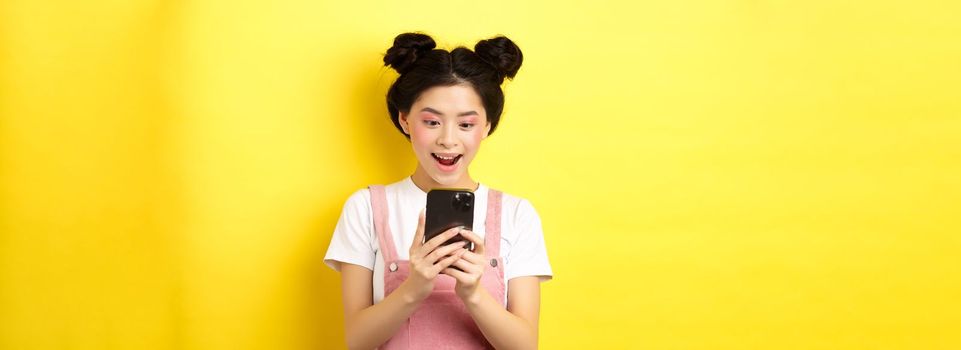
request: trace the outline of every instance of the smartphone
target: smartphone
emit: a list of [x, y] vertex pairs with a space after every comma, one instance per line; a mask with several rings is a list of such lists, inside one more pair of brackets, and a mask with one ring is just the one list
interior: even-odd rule
[[[460, 226], [472, 231], [474, 208], [474, 193], [466, 189], [433, 189], [428, 192], [427, 197], [425, 220], [424, 243], [449, 229]], [[473, 251], [473, 243], [461, 235], [456, 235], [447, 241], [443, 245], [464, 241], [469, 242], [464, 246]]]

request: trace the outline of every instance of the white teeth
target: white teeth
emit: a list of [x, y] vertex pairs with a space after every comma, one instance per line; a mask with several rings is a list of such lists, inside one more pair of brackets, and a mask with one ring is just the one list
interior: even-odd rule
[[443, 156], [435, 154], [434, 155], [435, 157], [446, 160], [452, 160], [457, 157], [455, 156]]

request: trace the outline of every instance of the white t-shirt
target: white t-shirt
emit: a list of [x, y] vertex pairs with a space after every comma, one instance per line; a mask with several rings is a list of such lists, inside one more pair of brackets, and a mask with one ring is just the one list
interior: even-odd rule
[[[335, 261], [360, 265], [373, 271], [374, 304], [384, 298], [384, 262], [373, 226], [373, 218], [369, 188], [363, 188], [352, 194], [345, 203], [324, 259], [325, 264], [339, 272], [339, 266]], [[511, 278], [523, 276], [539, 276], [541, 281], [552, 280], [552, 271], [548, 258], [539, 216], [528, 200], [504, 193], [502, 197], [500, 254], [505, 264], [505, 287]], [[389, 224], [399, 259], [408, 260], [410, 247], [414, 238], [420, 212], [426, 205], [426, 193], [416, 186], [409, 176], [402, 180], [385, 186], [389, 213]], [[487, 210], [488, 188], [480, 183], [475, 193], [475, 206], [473, 232], [482, 238], [486, 237], [485, 223]]]

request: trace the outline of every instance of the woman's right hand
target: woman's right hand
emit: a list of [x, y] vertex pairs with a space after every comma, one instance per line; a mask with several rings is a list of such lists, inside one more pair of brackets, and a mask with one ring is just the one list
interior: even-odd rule
[[424, 300], [433, 290], [435, 277], [443, 270], [458, 260], [468, 250], [464, 247], [468, 241], [462, 241], [444, 246], [440, 246], [449, 239], [460, 233], [460, 227], [451, 228], [424, 243], [425, 219], [425, 214], [423, 210], [419, 214], [418, 225], [414, 239], [409, 251], [409, 273], [405, 283], [409, 283], [414, 292], [416, 300]]

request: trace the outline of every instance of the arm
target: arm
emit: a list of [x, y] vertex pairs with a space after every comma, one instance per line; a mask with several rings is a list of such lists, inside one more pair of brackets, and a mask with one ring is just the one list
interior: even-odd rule
[[374, 304], [372, 298], [373, 293], [372, 280], [373, 271], [361, 266], [347, 263], [341, 263], [342, 281], [342, 295], [344, 308], [346, 341], [349, 349], [373, 349], [387, 341], [413, 312], [421, 302], [414, 295], [406, 282], [384, 298], [380, 303]]
[[433, 280], [440, 271], [459, 259], [467, 251], [461, 242], [439, 247], [445, 241], [457, 234], [458, 228], [450, 229], [422, 244], [424, 229], [424, 214], [422, 210], [414, 241], [410, 250], [410, 273], [402, 284], [377, 304], [373, 304], [373, 271], [365, 267], [348, 263], [340, 263], [342, 276], [342, 296], [344, 307], [346, 341], [350, 349], [373, 349], [390, 339], [434, 288]]
[[459, 269], [447, 268], [442, 271], [458, 280], [455, 290], [481, 331], [489, 342], [497, 349], [537, 349], [538, 322], [540, 297], [540, 276], [527, 276], [511, 278], [508, 282], [509, 292], [506, 310], [499, 300], [495, 300], [480, 284], [481, 277], [484, 272], [486, 263], [484, 240], [469, 230], [461, 230], [461, 234], [473, 243], [477, 252], [465, 252], [462, 257], [451, 265]]
[[511, 279], [509, 283], [509, 293], [507, 310], [483, 288], [479, 288], [475, 296], [464, 300], [469, 312], [482, 332], [496, 349], [536, 349], [538, 344], [538, 326], [540, 299], [540, 282], [538, 276], [525, 276]]
[[345, 203], [341, 216], [337, 223], [325, 261], [332, 268], [341, 273], [341, 282], [345, 336], [348, 347], [352, 349], [372, 349], [382, 344], [396, 331], [416, 306], [402, 295], [409, 293], [409, 288], [402, 285], [378, 304], [373, 306], [373, 271], [376, 261], [376, 252], [377, 238], [372, 225], [370, 201], [368, 191], [364, 189], [356, 192]]

